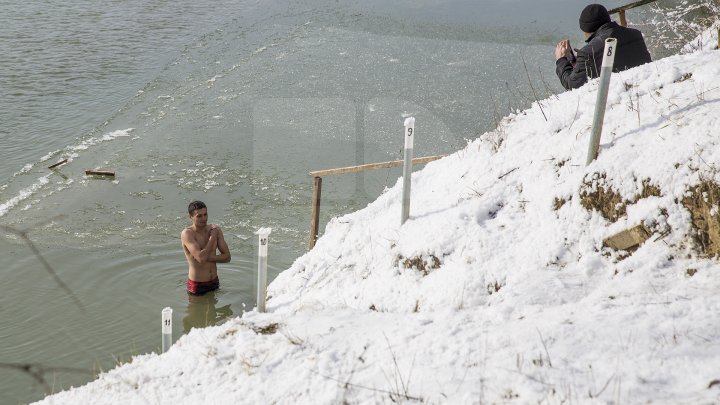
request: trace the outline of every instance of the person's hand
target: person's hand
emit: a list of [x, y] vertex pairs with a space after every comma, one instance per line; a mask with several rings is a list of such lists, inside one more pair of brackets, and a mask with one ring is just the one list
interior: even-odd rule
[[217, 237], [219, 230], [219, 229], [216, 224], [215, 226], [214, 224], [210, 226], [210, 237]]
[[567, 57], [570, 50], [570, 44], [568, 39], [558, 42], [555, 49], [555, 54], [556, 60], [557, 60], [563, 57]]

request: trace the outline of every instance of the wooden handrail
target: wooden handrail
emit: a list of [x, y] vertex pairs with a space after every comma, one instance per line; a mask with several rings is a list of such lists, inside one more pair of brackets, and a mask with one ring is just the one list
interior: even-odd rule
[[[332, 169], [321, 170], [309, 172], [309, 175], [313, 177], [320, 177], [330, 175], [350, 173], [360, 171], [386, 168], [399, 167], [403, 165], [404, 160], [395, 160], [397, 161], [392, 161], [376, 163]], [[434, 156], [430, 156], [417, 158], [412, 159], [412, 164], [422, 164], [443, 158], [448, 155], [438, 155]]]
[[[398, 160], [396, 161], [391, 161], [339, 168], [314, 171], [309, 172], [309, 175], [313, 177], [312, 206], [312, 211], [310, 225], [310, 232], [309, 249], [313, 248], [317, 239], [319, 228], [319, 221], [321, 198], [322, 180], [322, 176], [350, 173], [359, 171], [398, 167], [403, 166], [404, 160]], [[437, 155], [412, 159], [412, 164], [423, 164], [443, 158], [448, 155]]]
[[658, 0], [641, 0], [629, 4], [612, 9], [608, 11], [609, 14], [613, 14], [618, 13], [620, 20], [620, 25], [624, 27], [628, 26], [625, 14], [625, 11], [634, 8], [653, 2]]
[[625, 11], [634, 8], [653, 2], [658, 1], [656, 0], [641, 0], [632, 3], [609, 10], [609, 14], [612, 14], [617, 13], [621, 11]]

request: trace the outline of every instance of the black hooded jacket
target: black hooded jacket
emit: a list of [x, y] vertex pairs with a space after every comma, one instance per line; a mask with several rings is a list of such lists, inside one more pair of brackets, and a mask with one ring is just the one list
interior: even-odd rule
[[621, 71], [650, 62], [651, 58], [641, 32], [635, 29], [623, 27], [612, 21], [604, 24], [586, 40], [587, 44], [581, 49], [577, 51], [577, 61], [574, 68], [566, 56], [559, 58], [556, 62], [556, 72], [562, 85], [568, 90], [580, 87], [590, 79], [598, 77], [600, 71], [606, 38], [616, 38], [618, 43], [613, 67], [613, 72]]

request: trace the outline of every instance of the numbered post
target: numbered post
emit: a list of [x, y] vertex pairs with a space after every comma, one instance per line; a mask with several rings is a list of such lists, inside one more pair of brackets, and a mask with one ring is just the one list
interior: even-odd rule
[[402, 213], [401, 214], [401, 225], [404, 224], [409, 217], [410, 206], [411, 184], [412, 164], [414, 148], [414, 133], [415, 117], [409, 117], [404, 121], [405, 130], [404, 134], [405, 144], [404, 156], [403, 175]]
[[271, 232], [271, 228], [261, 228], [256, 232], [259, 238], [258, 253], [258, 267], [257, 290], [257, 306], [258, 312], [265, 312], [266, 300], [267, 278], [267, 262], [268, 252], [269, 236]]
[[162, 310], [162, 352], [164, 353], [171, 347], [172, 343], [172, 315], [173, 311], [171, 307], [167, 307]]
[[615, 57], [617, 41], [614, 37], [606, 39], [600, 75], [600, 80], [591, 132], [591, 136], [586, 163], [586, 166], [596, 159], [598, 155], [600, 141], [607, 99], [609, 85]]

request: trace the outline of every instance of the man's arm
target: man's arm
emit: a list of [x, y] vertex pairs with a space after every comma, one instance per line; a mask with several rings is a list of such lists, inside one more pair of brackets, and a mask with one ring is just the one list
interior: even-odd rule
[[217, 227], [218, 235], [217, 242], [217, 248], [221, 253], [218, 255], [212, 255], [209, 257], [209, 261], [217, 263], [229, 263], [231, 260], [231, 254], [228, 246], [224, 238], [224, 236], [220, 228]]
[[195, 260], [201, 264], [207, 262], [214, 254], [217, 248], [218, 237], [216, 231], [211, 230], [207, 245], [203, 248], [190, 236], [190, 232], [186, 229], [181, 232], [181, 240], [183, 245]]
[[570, 51], [569, 41], [565, 40], [557, 44], [555, 53], [556, 59], [556, 73], [563, 87], [568, 90], [578, 88], [585, 84], [588, 79], [588, 55], [583, 49], [578, 50], [575, 65], [571, 64], [567, 56]]

